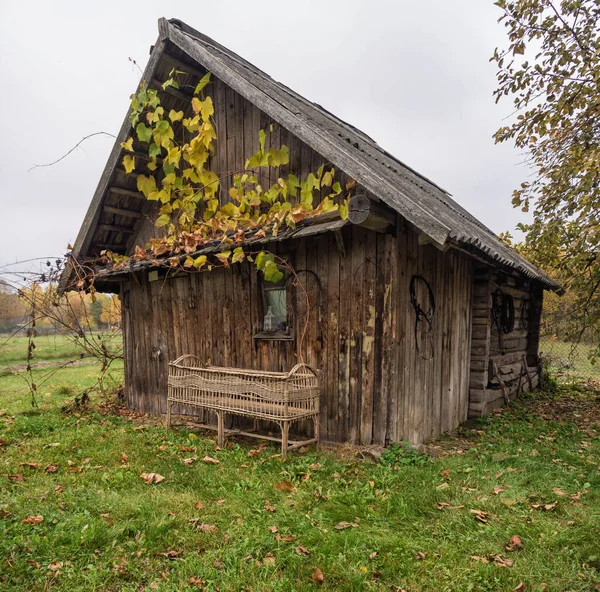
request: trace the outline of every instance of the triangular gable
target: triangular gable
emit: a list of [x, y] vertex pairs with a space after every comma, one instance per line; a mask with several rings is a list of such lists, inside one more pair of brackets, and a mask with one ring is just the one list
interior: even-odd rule
[[[516, 269], [528, 277], [542, 281], [548, 287], [556, 289], [558, 285], [530, 263], [500, 241], [496, 235], [454, 201], [449, 194], [393, 157], [362, 132], [338, 119], [319, 106], [306, 100], [222, 46], [179, 21], [159, 19], [159, 38], [153, 49], [142, 79], [151, 81], [167, 47], [179, 51], [222, 81], [326, 159], [355, 179], [366, 189], [414, 225], [429, 241], [438, 246], [450, 243], [475, 253], [480, 253], [504, 266]], [[88, 249], [98, 226], [103, 203], [121, 156], [120, 144], [132, 133], [127, 113], [74, 247], [73, 255], [80, 258], [88, 257]], [[132, 227], [131, 234], [137, 231]]]

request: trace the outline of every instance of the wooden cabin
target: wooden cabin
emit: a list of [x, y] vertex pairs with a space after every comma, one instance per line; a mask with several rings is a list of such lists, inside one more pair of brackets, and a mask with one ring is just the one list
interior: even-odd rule
[[[72, 257], [96, 268], [96, 289], [118, 293], [122, 299], [126, 400], [131, 409], [158, 415], [166, 412], [168, 362], [188, 352], [214, 365], [265, 370], [287, 371], [300, 359], [319, 370], [321, 378], [321, 438], [331, 441], [367, 444], [406, 440], [417, 444], [454, 428], [470, 416], [479, 416], [537, 384], [540, 316], [543, 289], [559, 289], [555, 282], [499, 240], [497, 236], [451, 198], [450, 194], [391, 155], [365, 134], [276, 81], [234, 53], [178, 20], [159, 20], [159, 35], [142, 78], [158, 90], [174, 67], [185, 73], [192, 88], [207, 71], [214, 81], [207, 89], [215, 105], [217, 148], [210, 165], [217, 171], [243, 171], [246, 159], [256, 151], [258, 131], [273, 126], [269, 141], [273, 147], [289, 146], [290, 160], [278, 173], [303, 176], [324, 163], [333, 163], [343, 180], [354, 179], [358, 187], [346, 221], [337, 216], [320, 216], [261, 242], [291, 262], [308, 296], [308, 301], [289, 283], [269, 286], [248, 262], [207, 272], [171, 273], [146, 261], [131, 261], [118, 271], [96, 263], [103, 249], [129, 255], [155, 234], [153, 206], [136, 189], [135, 178], [123, 171], [121, 144], [132, 132], [126, 116], [74, 246]], [[189, 111], [191, 95], [182, 88], [159, 90], [163, 107]], [[267, 303], [282, 302], [276, 333], [262, 331]], [[223, 180], [222, 199], [226, 199], [229, 180]]]

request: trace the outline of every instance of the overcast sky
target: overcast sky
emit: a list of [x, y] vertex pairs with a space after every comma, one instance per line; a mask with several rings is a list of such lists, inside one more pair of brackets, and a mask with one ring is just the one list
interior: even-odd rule
[[275, 78], [366, 132], [390, 152], [452, 193], [455, 199], [496, 232], [513, 229], [524, 216], [511, 208], [511, 192], [527, 175], [518, 152], [509, 145], [495, 146], [491, 136], [511, 109], [509, 103], [494, 105], [495, 69], [488, 59], [497, 45], [505, 44], [503, 27], [496, 22], [500, 12], [491, 0], [376, 0], [312, 1], [262, 0], [259, 4], [234, 0], [211, 2], [197, 0], [128, 2], [122, 1], [4, 0], [0, 25], [0, 105], [3, 119], [0, 148], [0, 203], [1, 207], [0, 266], [30, 258], [61, 255], [76, 236], [114, 141], [107, 137], [94, 137], [58, 165], [26, 172], [32, 165], [50, 162], [61, 156], [84, 136], [97, 131], [117, 133], [141, 74], [128, 58], [133, 58], [144, 68], [150, 47], [157, 39], [157, 19], [177, 17], [236, 52]]

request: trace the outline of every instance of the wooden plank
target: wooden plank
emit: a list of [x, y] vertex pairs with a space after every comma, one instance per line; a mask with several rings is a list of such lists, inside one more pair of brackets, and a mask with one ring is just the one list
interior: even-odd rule
[[352, 288], [348, 287], [348, 294], [352, 294], [351, 304], [350, 349], [350, 378], [349, 401], [349, 442], [358, 444], [360, 435], [360, 409], [361, 401], [362, 339], [363, 313], [362, 303], [364, 291], [365, 259], [365, 251], [364, 244], [366, 231], [360, 227], [352, 226], [352, 244], [350, 254], [352, 274]]
[[[338, 359], [338, 375], [339, 413], [338, 430], [339, 440], [347, 440], [349, 436], [350, 377], [350, 353], [351, 331], [351, 298], [340, 297], [338, 322], [339, 334]], [[339, 286], [340, 296], [351, 293], [353, 282], [351, 257], [340, 257]], [[349, 244], [350, 233], [348, 228], [343, 228], [342, 234], [345, 241]]]
[[103, 212], [108, 214], [112, 214], [124, 216], [137, 219], [141, 218], [142, 216], [141, 212], [110, 206], [103, 206]]
[[327, 387], [326, 391], [327, 401], [327, 415], [326, 434], [325, 438], [335, 441], [341, 440], [340, 421], [340, 410], [338, 374], [339, 350], [339, 331], [338, 322], [340, 310], [340, 257], [334, 238], [328, 233], [327, 265], [328, 269], [327, 312], [328, 316], [326, 345], [327, 367]]
[[373, 437], [374, 388], [375, 358], [375, 330], [377, 314], [376, 305], [377, 244], [377, 233], [367, 230], [364, 243], [364, 295], [362, 301], [361, 374], [360, 432], [359, 437], [360, 443], [364, 445], [371, 444]]

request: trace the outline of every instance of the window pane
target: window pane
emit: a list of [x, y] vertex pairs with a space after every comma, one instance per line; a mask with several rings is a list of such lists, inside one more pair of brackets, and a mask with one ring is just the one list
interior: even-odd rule
[[271, 308], [271, 311], [275, 318], [276, 327], [278, 331], [286, 331], [287, 325], [286, 289], [282, 288], [283, 289], [271, 289], [265, 290], [265, 297], [267, 309]]

